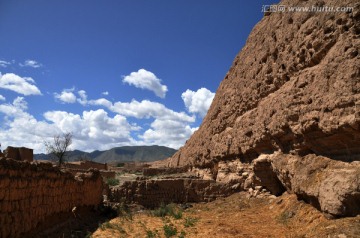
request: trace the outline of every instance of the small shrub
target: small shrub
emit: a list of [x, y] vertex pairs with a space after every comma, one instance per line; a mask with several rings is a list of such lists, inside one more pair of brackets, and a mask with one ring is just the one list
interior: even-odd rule
[[116, 164], [116, 167], [124, 167], [125, 165], [125, 163], [120, 162]]
[[176, 219], [181, 219], [182, 217], [182, 210], [177, 208], [175, 204], [169, 204], [167, 205], [161, 204], [159, 208], [156, 209], [152, 211], [153, 216], [160, 217], [164, 217], [169, 215], [170, 216], [174, 217]]
[[119, 180], [115, 178], [108, 178], [106, 181], [106, 183], [110, 186], [114, 186], [119, 185]]
[[168, 238], [176, 235], [177, 233], [177, 231], [176, 226], [175, 228], [173, 224], [167, 224], [163, 226], [164, 232], [165, 237]]
[[117, 230], [122, 233], [126, 233], [126, 231], [119, 225], [114, 223], [110, 223], [108, 220], [107, 222], [105, 222], [100, 225], [100, 229], [104, 231], [106, 229], [112, 229]]
[[146, 230], [147, 238], [154, 238], [159, 237], [158, 231], [157, 230], [151, 231], [153, 230]]
[[284, 225], [287, 225], [291, 218], [294, 217], [295, 213], [291, 211], [286, 211], [282, 212], [279, 216], [276, 217], [278, 222]]
[[184, 232], [186, 231], [181, 231], [180, 236], [179, 234], [178, 238], [185, 238], [186, 233]]
[[187, 217], [186, 216], [184, 226], [187, 227], [193, 227], [198, 220], [197, 218]]

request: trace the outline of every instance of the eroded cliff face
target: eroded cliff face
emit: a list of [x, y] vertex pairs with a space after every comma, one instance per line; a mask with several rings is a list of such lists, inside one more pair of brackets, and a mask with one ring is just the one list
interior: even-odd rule
[[293, 1], [283, 0], [279, 5], [292, 6], [350, 6], [354, 9], [350, 12], [275, 12], [265, 16], [255, 27], [251, 33], [245, 46], [236, 57], [229, 71], [221, 83], [211, 106], [199, 129], [169, 161], [169, 166], [188, 166], [214, 169], [216, 174], [217, 161], [238, 159], [249, 162], [263, 153], [278, 151], [300, 155], [315, 154], [338, 160], [349, 161], [359, 160], [360, 156], [360, 67], [359, 55], [360, 41], [360, 15], [359, 4], [357, 0], [303, 1]]

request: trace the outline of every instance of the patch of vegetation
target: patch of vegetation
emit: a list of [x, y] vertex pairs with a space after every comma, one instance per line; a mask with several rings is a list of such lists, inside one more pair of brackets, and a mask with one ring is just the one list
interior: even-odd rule
[[125, 163], [120, 162], [116, 164], [116, 167], [124, 167], [125, 165]]
[[179, 234], [178, 238], [185, 238], [186, 233], [184, 232], [186, 231], [181, 231], [180, 236]]
[[294, 217], [295, 213], [292, 211], [286, 211], [282, 212], [280, 215], [279, 214], [276, 218], [278, 222], [282, 224], [287, 225], [291, 218]]
[[146, 230], [147, 238], [153, 238], [160, 237], [158, 233], [158, 230], [155, 229], [154, 231], [150, 230]]
[[132, 220], [133, 218], [132, 213], [130, 207], [126, 204], [125, 200], [122, 200], [117, 207], [117, 215], [120, 217], [122, 217], [128, 220]]
[[104, 230], [109, 229], [117, 230], [121, 233], [126, 233], [126, 231], [119, 225], [115, 223], [111, 223], [108, 221], [105, 222], [100, 225], [100, 229], [104, 231]]
[[173, 218], [177, 219], [181, 219], [182, 217], [182, 210], [175, 205], [177, 204], [169, 204], [167, 205], [161, 204], [160, 207], [152, 211], [152, 215], [158, 217], [172, 216]]
[[115, 178], [108, 178], [106, 181], [106, 183], [110, 186], [114, 186], [119, 185], [119, 180]]
[[193, 227], [198, 220], [197, 218], [187, 217], [185, 219], [184, 226], [187, 227]]
[[166, 224], [163, 226], [164, 232], [164, 234], [166, 238], [168, 238], [176, 235], [177, 234], [177, 230], [175, 226], [172, 224]]

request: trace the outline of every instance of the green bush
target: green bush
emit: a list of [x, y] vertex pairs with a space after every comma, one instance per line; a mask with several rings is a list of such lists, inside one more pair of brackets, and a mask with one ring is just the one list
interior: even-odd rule
[[177, 233], [177, 231], [176, 226], [175, 228], [173, 224], [167, 224], [163, 226], [165, 237], [168, 238], [176, 235]]
[[159, 237], [158, 232], [157, 230], [153, 231], [149, 230], [146, 230], [147, 238], [154, 238]]
[[198, 220], [197, 218], [187, 217], [186, 216], [184, 226], [187, 227], [191, 227], [195, 225], [195, 224]]
[[178, 208], [177, 208], [175, 204], [171, 204], [165, 205], [162, 203], [158, 209], [153, 210], [152, 214], [157, 217], [161, 217], [170, 216], [174, 217], [176, 219], [181, 219], [182, 217], [182, 210]]
[[124, 167], [125, 165], [125, 163], [120, 162], [116, 164], [116, 167]]
[[108, 178], [106, 181], [106, 183], [110, 186], [114, 186], [119, 185], [119, 180], [115, 178]]

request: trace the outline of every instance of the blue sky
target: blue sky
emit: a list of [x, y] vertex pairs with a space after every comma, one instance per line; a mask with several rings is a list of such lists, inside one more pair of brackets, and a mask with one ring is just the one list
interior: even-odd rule
[[185, 0], [101, 0], [34, 0], [24, 1], [0, 0], [0, 141], [3, 150], [7, 145], [33, 147], [36, 153], [45, 151], [43, 142], [50, 140], [54, 135], [69, 132], [73, 132], [73, 144], [71, 148], [89, 151], [127, 145], [149, 145], [156, 144], [179, 148], [199, 126], [221, 81], [225, 75], [237, 53], [241, 50], [252, 28], [262, 17], [261, 7], [274, 1], [204, 0], [193, 1]]

